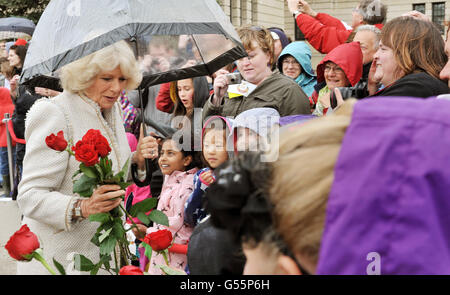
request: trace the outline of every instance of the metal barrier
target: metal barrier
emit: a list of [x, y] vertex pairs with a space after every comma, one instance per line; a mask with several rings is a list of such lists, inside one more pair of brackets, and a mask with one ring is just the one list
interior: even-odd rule
[[[10, 123], [11, 119], [9, 112], [4, 114], [4, 119], [1, 121], [5, 124], [6, 128], [7, 144], [8, 160], [9, 168], [9, 172], [10, 178], [9, 176], [11, 192], [14, 188], [15, 166], [13, 162], [13, 153], [12, 140], [9, 128], [8, 127]], [[16, 197], [13, 196], [13, 200], [16, 200]]]

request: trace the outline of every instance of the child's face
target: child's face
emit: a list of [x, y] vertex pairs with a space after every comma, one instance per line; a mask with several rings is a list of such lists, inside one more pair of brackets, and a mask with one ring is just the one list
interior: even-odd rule
[[191, 79], [183, 79], [185, 80], [181, 80], [177, 81], [177, 87], [178, 95], [181, 101], [187, 110], [192, 109], [193, 107], [193, 99], [194, 91], [193, 80]]
[[204, 137], [203, 142], [203, 155], [205, 159], [208, 163], [211, 168], [215, 169], [223, 163], [228, 160], [228, 154], [226, 150], [226, 135], [225, 130], [217, 129], [212, 129], [207, 132]]
[[189, 165], [192, 160], [191, 156], [184, 157], [183, 153], [177, 148], [173, 140], [166, 140], [163, 144], [161, 149], [160, 156], [158, 161], [161, 171], [164, 175], [171, 175], [175, 171], [185, 171], [186, 167]]
[[259, 149], [261, 138], [257, 133], [248, 128], [242, 127], [238, 127], [237, 132], [237, 139], [236, 146], [238, 151], [258, 151]]

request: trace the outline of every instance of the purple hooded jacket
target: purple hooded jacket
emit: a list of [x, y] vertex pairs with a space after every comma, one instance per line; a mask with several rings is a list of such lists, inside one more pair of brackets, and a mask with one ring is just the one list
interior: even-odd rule
[[355, 106], [351, 123], [345, 134], [341, 150], [336, 163], [334, 179], [327, 206], [325, 227], [321, 243], [317, 274], [403, 274], [450, 274], [450, 101], [431, 98], [427, 100], [412, 98], [379, 98], [360, 100]]

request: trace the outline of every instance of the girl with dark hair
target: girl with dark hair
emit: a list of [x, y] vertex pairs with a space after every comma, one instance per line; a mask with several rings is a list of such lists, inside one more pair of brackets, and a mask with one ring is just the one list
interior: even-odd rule
[[[142, 232], [149, 233], [164, 229], [170, 230], [174, 239], [172, 246], [169, 249], [169, 257], [168, 255], [169, 266], [180, 270], [184, 270], [187, 263], [187, 244], [194, 227], [184, 224], [184, 205], [187, 199], [193, 190], [193, 178], [198, 169], [199, 163], [197, 154], [190, 145], [175, 139], [175, 134], [162, 140], [159, 155], [158, 163], [162, 173], [165, 177], [164, 182], [158, 202], [157, 210], [164, 212], [169, 221], [169, 226], [155, 224], [148, 228], [144, 225], [138, 225], [140, 233], [133, 229], [133, 231], [137, 238], [142, 238]], [[166, 265], [163, 256], [153, 251], [149, 266], [148, 273], [157, 275], [163, 273], [156, 265]], [[181, 137], [183, 141], [187, 137]]]
[[186, 118], [192, 122], [195, 109], [202, 109], [209, 96], [208, 80], [204, 77], [195, 77], [171, 82], [170, 89], [170, 97], [174, 103], [174, 107], [172, 113], [172, 127], [180, 129], [186, 124]]
[[189, 197], [185, 205], [185, 222], [195, 227], [189, 242], [188, 253], [188, 273], [194, 275], [242, 274], [243, 261], [235, 261], [232, 251], [233, 247], [231, 238], [226, 231], [217, 228], [212, 225], [209, 219], [210, 215], [206, 209], [205, 198], [205, 194], [208, 190], [211, 184], [215, 183], [215, 171], [230, 159], [234, 155], [233, 143], [230, 139], [230, 135], [232, 130], [232, 123], [230, 120], [220, 116], [213, 116], [206, 121], [203, 128], [202, 137], [202, 161], [206, 167], [198, 171], [194, 178], [194, 191]]
[[15, 75], [20, 75], [24, 62], [27, 51], [27, 46], [21, 45], [12, 45], [9, 50], [8, 57], [10, 64], [15, 70]]
[[201, 159], [205, 167], [197, 172], [194, 177], [194, 191], [189, 197], [185, 205], [185, 222], [192, 226], [197, 225], [207, 214], [202, 206], [203, 196], [205, 191], [215, 180], [214, 169], [226, 162], [233, 154], [232, 149], [233, 151], [232, 143], [228, 141], [229, 136], [232, 131], [232, 123], [229, 119], [219, 116], [212, 116], [205, 124], [202, 131], [202, 146]]

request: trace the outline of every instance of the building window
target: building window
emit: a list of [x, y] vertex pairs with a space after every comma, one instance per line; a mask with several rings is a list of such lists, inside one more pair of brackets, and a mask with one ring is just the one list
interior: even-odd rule
[[437, 3], [432, 3], [432, 20], [438, 28], [440, 30], [441, 34], [444, 34], [444, 30], [445, 12], [445, 2], [441, 2]]
[[294, 19], [295, 35], [295, 41], [301, 41], [305, 40], [305, 37], [301, 30], [299, 29]]
[[424, 14], [425, 14], [425, 3], [419, 3], [417, 4], [413, 4], [413, 10], [415, 10]]

